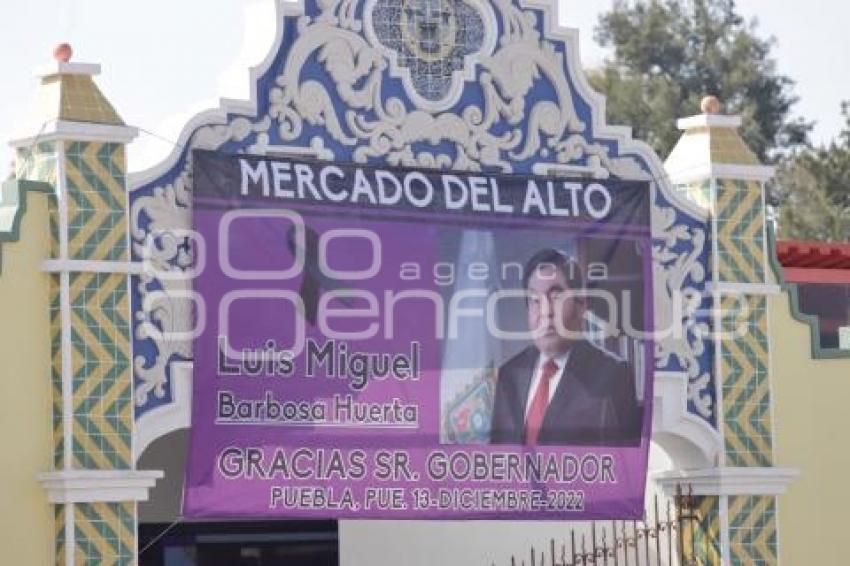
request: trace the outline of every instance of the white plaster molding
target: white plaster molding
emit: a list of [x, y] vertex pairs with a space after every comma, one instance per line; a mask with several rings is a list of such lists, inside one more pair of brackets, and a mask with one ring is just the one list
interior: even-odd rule
[[[62, 418], [63, 434], [62, 449], [63, 469], [72, 469], [73, 461], [73, 385], [72, 332], [70, 294], [70, 280], [68, 272], [59, 274], [60, 322], [60, 343], [62, 407]], [[57, 144], [56, 151], [57, 176], [56, 183], [56, 190], [58, 210], [59, 246], [59, 258], [68, 258], [68, 185], [66, 171], [66, 161], [65, 148], [63, 144]]]
[[[767, 226], [771, 221], [771, 213], [767, 201], [767, 191], [763, 186], [760, 192], [762, 217], [761, 227], [762, 245], [762, 264], [764, 267], [764, 282], [771, 282], [773, 271], [771, 257], [771, 248]], [[771, 422], [776, 422], [774, 421], [771, 416]], [[770, 327], [768, 318], [768, 329]], [[777, 284], [776, 288], [780, 288]]]
[[189, 362], [176, 362], [171, 364], [171, 379], [169, 380], [172, 402], [150, 410], [137, 419], [133, 431], [134, 464], [138, 462], [140, 456], [152, 442], [168, 433], [176, 430], [191, 427], [191, 405], [193, 370], [193, 364]]
[[101, 73], [101, 64], [70, 62], [55, 62], [40, 66], [34, 72], [35, 77], [45, 77], [57, 75], [78, 75], [95, 76]]
[[775, 168], [771, 166], [759, 165], [748, 165], [713, 163], [706, 162], [699, 165], [681, 169], [669, 168], [668, 173], [670, 181], [674, 184], [683, 184], [710, 179], [731, 179], [747, 181], [767, 182], [775, 176]]
[[322, 138], [314, 137], [309, 147], [290, 145], [276, 145], [259, 142], [250, 148], [251, 153], [269, 156], [304, 156], [326, 161], [331, 161], [334, 157], [333, 152], [325, 147]]
[[706, 292], [727, 295], [741, 294], [754, 295], [778, 295], [782, 293], [782, 289], [780, 285], [770, 284], [738, 283], [713, 281], [708, 283], [706, 287]]
[[721, 552], [721, 563], [725, 565], [731, 565], [731, 540], [729, 526], [729, 502], [728, 497], [718, 497], [720, 538], [721, 542], [720, 548]]
[[76, 536], [74, 524], [75, 511], [73, 503], [68, 503], [64, 513], [64, 520], [65, 536], [64, 547], [66, 556], [65, 563], [66, 566], [76, 566], [74, 562], [75, 558]]
[[22, 135], [14, 138], [8, 142], [11, 147], [16, 148], [30, 147], [36, 143], [71, 140], [76, 141], [106, 142], [117, 143], [129, 143], [138, 136], [138, 129], [130, 126], [93, 123], [87, 122], [76, 122], [64, 120], [52, 120], [39, 135]]
[[718, 164], [713, 164], [711, 169], [713, 177], [720, 179], [731, 179], [753, 181], [765, 182], [771, 179], [775, 176], [776, 171], [775, 167], [764, 165], [754, 165], [724, 164], [720, 163]]
[[47, 492], [49, 502], [57, 504], [92, 502], [110, 502], [147, 501], [149, 491], [155, 484], [157, 480], [163, 478], [164, 472], [156, 470], [65, 470], [39, 474], [37, 478]]
[[593, 165], [589, 166], [572, 165], [552, 163], [537, 163], [532, 166], [532, 171], [535, 175], [546, 176], [572, 176], [587, 177], [599, 179], [609, 178], [610, 172], [597, 162]]
[[681, 130], [688, 130], [698, 128], [711, 127], [737, 129], [742, 125], [742, 117], [738, 116], [709, 114], [701, 114], [683, 118], [677, 120], [677, 128]]
[[[722, 355], [714, 355], [712, 377], [716, 397], [715, 402], [715, 418], [719, 428], [725, 423], [725, 412], [722, 373]], [[719, 262], [717, 261], [719, 244], [719, 226], [717, 221], [711, 221], [712, 236], [711, 253], [709, 258], [712, 274], [711, 281], [719, 281]], [[722, 308], [716, 308], [712, 305], [711, 319], [713, 329], [722, 329]], [[711, 178], [709, 182], [710, 188], [710, 194], [711, 210], [717, 210], [717, 196], [718, 184], [716, 179]], [[725, 466], [726, 460], [726, 437], [721, 434], [721, 449], [715, 466]], [[712, 339], [714, 353], [722, 352], [722, 345], [720, 339], [722, 333], [715, 332]]]
[[92, 260], [47, 259], [42, 262], [42, 270], [50, 273], [73, 272], [116, 273], [135, 274], [139, 274], [143, 272], [145, 265], [141, 262], [98, 261]]
[[784, 493], [789, 485], [800, 476], [800, 471], [792, 468], [717, 467], [697, 470], [678, 470], [653, 473], [651, 478], [658, 483], [666, 495], [674, 495], [678, 486], [691, 486], [695, 495], [717, 495], [724, 496], [747, 495], [759, 495], [774, 496]]
[[670, 372], [656, 371], [655, 376], [653, 394], [653, 439], [667, 451], [673, 460], [679, 465], [694, 460], [690, 454], [676, 453], [677, 448], [660, 436], [665, 434], [685, 440], [690, 447], [696, 448], [701, 456], [703, 465], [710, 466], [715, 462], [722, 447], [722, 440], [717, 430], [713, 428], [704, 420], [697, 417], [688, 411], [687, 406], [689, 394], [688, 389], [689, 379], [685, 372]]

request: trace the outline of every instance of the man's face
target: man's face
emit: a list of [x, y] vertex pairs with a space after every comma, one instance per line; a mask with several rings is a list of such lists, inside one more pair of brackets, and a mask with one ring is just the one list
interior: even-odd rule
[[581, 330], [583, 311], [583, 303], [578, 296], [568, 288], [567, 280], [562, 272], [550, 264], [541, 264], [532, 274], [528, 282], [528, 321], [536, 347], [546, 356], [557, 356], [566, 352]]

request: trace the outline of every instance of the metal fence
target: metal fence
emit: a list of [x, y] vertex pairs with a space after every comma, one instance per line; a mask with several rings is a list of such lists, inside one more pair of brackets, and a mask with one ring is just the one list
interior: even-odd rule
[[589, 565], [618, 566], [695, 566], [701, 563], [697, 557], [705, 554], [696, 547], [704, 538], [696, 535], [700, 525], [691, 487], [684, 492], [680, 486], [674, 498], [660, 505], [658, 495], [654, 496], [645, 521], [593, 521], [584, 530], [571, 529], [567, 538], [560, 542], [551, 539], [549, 549], [537, 549], [532, 547], [526, 557], [511, 556], [510, 566], [585, 566]]

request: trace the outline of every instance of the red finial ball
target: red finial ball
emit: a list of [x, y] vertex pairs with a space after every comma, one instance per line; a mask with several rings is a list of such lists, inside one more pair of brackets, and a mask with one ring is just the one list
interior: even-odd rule
[[54, 58], [57, 62], [66, 63], [70, 60], [73, 54], [72, 47], [67, 43], [61, 43], [55, 47], [53, 54]]
[[719, 114], [721, 108], [721, 104], [718, 98], [714, 95], [710, 95], [703, 98], [700, 105], [701, 109], [704, 114]]

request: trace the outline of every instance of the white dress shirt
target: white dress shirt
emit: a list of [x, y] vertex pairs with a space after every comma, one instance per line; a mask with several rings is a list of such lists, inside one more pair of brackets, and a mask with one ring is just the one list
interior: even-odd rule
[[526, 402], [525, 414], [526, 419], [542, 377], [543, 369], [548, 360], [553, 359], [558, 368], [554, 376], [551, 377], [549, 383], [549, 397], [548, 401], [551, 402], [562, 376], [570, 354], [570, 349], [567, 352], [557, 357], [551, 358], [541, 353], [536, 364], [532, 381], [529, 390]]

